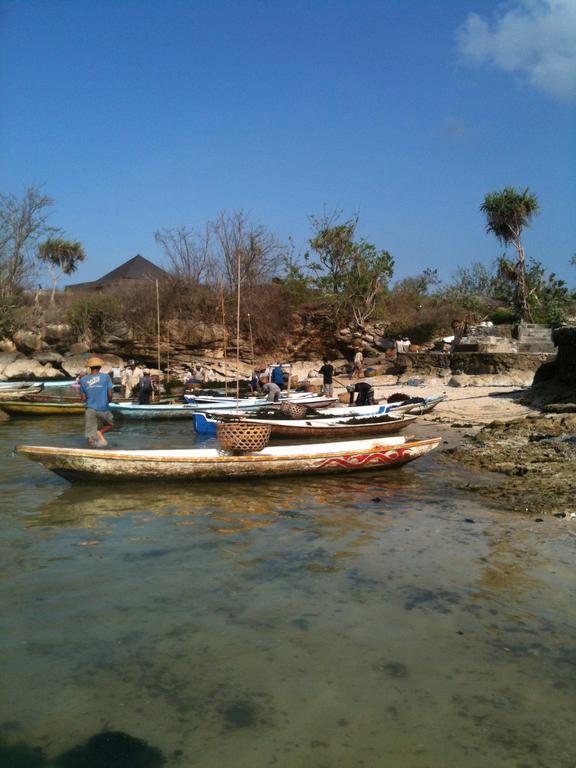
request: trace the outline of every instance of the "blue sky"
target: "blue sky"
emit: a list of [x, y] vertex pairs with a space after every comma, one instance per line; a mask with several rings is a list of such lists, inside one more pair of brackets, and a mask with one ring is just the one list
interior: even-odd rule
[[336, 208], [360, 215], [359, 233], [396, 257], [396, 279], [435, 266], [446, 280], [457, 266], [480, 260], [489, 265], [502, 250], [493, 237], [486, 235], [479, 207], [485, 194], [507, 185], [528, 188], [538, 196], [542, 211], [524, 237], [527, 253], [576, 284], [576, 270], [567, 265], [576, 248], [576, 0], [514, 0], [502, 4], [488, 0], [281, 0], [197, 0], [0, 0], [0, 192], [19, 194], [33, 183], [55, 199], [51, 222], [84, 245], [88, 257], [71, 282], [95, 279], [137, 253], [163, 265], [163, 256], [153, 237], [155, 230], [184, 224], [199, 229], [221, 211], [244, 210], [253, 221], [265, 224], [283, 243], [291, 236], [299, 252], [310, 235], [309, 215]]

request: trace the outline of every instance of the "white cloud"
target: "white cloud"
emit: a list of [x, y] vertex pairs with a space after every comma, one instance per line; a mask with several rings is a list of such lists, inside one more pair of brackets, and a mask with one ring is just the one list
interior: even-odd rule
[[576, 101], [576, 0], [515, 0], [514, 5], [491, 21], [473, 12], [457, 32], [458, 49], [464, 58], [480, 64], [488, 63], [507, 71], [521, 74], [532, 86], [559, 100], [566, 101]]

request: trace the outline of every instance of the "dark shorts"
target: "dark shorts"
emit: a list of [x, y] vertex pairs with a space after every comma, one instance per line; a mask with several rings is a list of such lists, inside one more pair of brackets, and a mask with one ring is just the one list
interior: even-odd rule
[[93, 409], [87, 408], [85, 414], [85, 434], [86, 438], [95, 438], [98, 430], [105, 426], [109, 426], [113, 425], [113, 414], [109, 411], [97, 411]]

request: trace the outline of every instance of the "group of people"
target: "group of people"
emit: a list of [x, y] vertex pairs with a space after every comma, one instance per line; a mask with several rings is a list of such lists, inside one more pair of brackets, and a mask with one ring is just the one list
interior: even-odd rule
[[185, 387], [200, 383], [207, 383], [215, 380], [216, 377], [212, 368], [198, 364], [195, 364], [191, 367], [186, 365], [186, 367], [183, 379]]
[[[371, 405], [375, 403], [375, 391], [373, 386], [366, 382], [359, 381], [355, 384], [348, 385], [346, 388], [349, 394], [349, 404], [358, 406], [365, 405]], [[334, 366], [330, 363], [328, 358], [324, 357], [322, 366], [318, 372], [323, 378], [323, 393], [329, 397], [333, 397]], [[351, 378], [359, 377], [363, 375], [363, 355], [360, 349], [358, 349], [354, 358]]]
[[252, 393], [261, 393], [266, 394], [268, 402], [279, 402], [281, 392], [286, 386], [284, 372], [280, 363], [275, 365], [258, 368], [254, 367], [249, 384], [249, 388]]
[[138, 400], [139, 404], [149, 404], [153, 394], [157, 392], [158, 388], [157, 383], [153, 380], [150, 369], [146, 368], [142, 369], [136, 364], [135, 360], [129, 360], [127, 365], [120, 375], [120, 383], [123, 389], [123, 394], [126, 399], [130, 399], [134, 394], [137, 389], [138, 393]]

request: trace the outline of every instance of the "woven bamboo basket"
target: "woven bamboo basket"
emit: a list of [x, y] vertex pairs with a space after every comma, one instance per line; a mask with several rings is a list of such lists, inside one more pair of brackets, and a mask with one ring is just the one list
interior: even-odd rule
[[297, 403], [282, 402], [280, 406], [280, 411], [292, 419], [301, 419], [305, 418], [307, 410], [307, 406], [296, 404]]
[[247, 452], [260, 451], [268, 445], [271, 431], [270, 425], [261, 424], [247, 424], [240, 422], [226, 422], [217, 424], [217, 436], [221, 446], [225, 450], [241, 453]]

